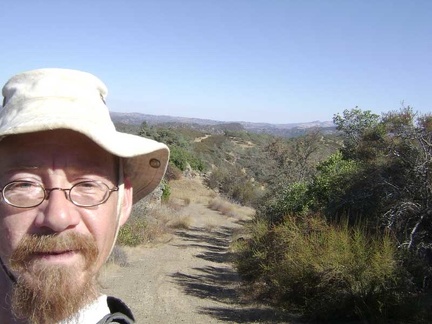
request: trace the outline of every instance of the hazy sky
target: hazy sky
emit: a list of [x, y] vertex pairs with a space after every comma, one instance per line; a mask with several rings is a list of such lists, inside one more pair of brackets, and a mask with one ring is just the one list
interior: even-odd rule
[[400, 109], [402, 101], [422, 113], [432, 112], [432, 1], [338, 0], [317, 1], [301, 0], [177, 0], [120, 0], [116, 1], [84, 0], [64, 1], [60, 0], [2, 0], [0, 4], [0, 83], [4, 84], [10, 76], [22, 71], [44, 67], [61, 67], [85, 70], [98, 76], [107, 84], [109, 91], [108, 104], [112, 111], [130, 112], [215, 119], [214, 120], [283, 123], [331, 120], [334, 114], [355, 107], [379, 113]]

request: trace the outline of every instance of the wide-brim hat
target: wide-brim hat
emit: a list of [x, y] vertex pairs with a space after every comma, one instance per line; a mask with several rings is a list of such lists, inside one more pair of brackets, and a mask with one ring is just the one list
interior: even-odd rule
[[21, 73], [11, 78], [4, 86], [2, 92], [4, 98], [3, 107], [0, 112], [0, 137], [42, 131], [60, 129], [69, 129], [83, 134], [107, 151], [123, 160], [125, 174], [131, 182], [133, 187], [133, 199], [134, 203], [147, 195], [157, 187], [163, 177], [167, 167], [169, 156], [169, 149], [165, 144], [140, 136], [124, 133], [117, 131], [110, 117], [108, 108], [105, 103], [107, 89], [104, 83], [92, 74], [80, 71], [64, 69], [40, 69]]

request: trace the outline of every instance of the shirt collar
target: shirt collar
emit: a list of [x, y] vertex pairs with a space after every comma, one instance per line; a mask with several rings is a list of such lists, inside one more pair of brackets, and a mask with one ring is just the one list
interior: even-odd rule
[[96, 323], [105, 316], [110, 313], [110, 309], [108, 308], [107, 301], [107, 295], [102, 295], [95, 300], [95, 301], [88, 305], [82, 308], [79, 312], [67, 319], [59, 322], [56, 324], [70, 324], [91, 323]]

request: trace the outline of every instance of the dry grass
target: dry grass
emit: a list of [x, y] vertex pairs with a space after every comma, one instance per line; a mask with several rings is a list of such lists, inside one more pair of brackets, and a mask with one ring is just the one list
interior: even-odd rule
[[185, 215], [183, 212], [183, 207], [178, 205], [167, 203], [169, 204], [163, 204], [157, 208], [155, 208], [149, 216], [153, 219], [152, 223], [154, 224], [154, 227], [161, 228], [165, 233], [169, 233], [172, 231], [169, 229], [188, 229], [191, 223], [191, 219], [189, 215]]
[[[124, 246], [135, 246], [165, 242], [171, 238], [174, 229], [189, 229], [194, 222], [193, 213], [187, 207], [192, 204], [198, 204], [206, 206], [221, 213], [221, 214], [241, 220], [246, 220], [250, 219], [254, 212], [251, 208], [243, 207], [221, 198], [213, 191], [205, 187], [199, 177], [190, 179], [186, 178], [170, 181], [171, 194], [167, 202], [160, 205], [149, 205], [144, 201], [135, 205], [131, 216], [127, 223], [121, 229], [119, 235], [118, 244]], [[205, 221], [210, 223], [204, 226], [211, 232], [217, 225], [210, 220]]]
[[235, 217], [234, 209], [233, 204], [227, 201], [220, 198], [214, 198], [209, 202], [208, 207], [213, 210], [219, 211], [221, 214], [233, 217]]
[[170, 199], [166, 202], [166, 206], [167, 205], [171, 208], [178, 211], [187, 206], [190, 205], [191, 201], [191, 199], [189, 198], [176, 198], [170, 197]]
[[248, 220], [254, 215], [255, 211], [251, 208], [241, 206], [235, 203], [230, 202], [227, 200], [220, 197], [216, 197], [209, 201], [208, 206], [210, 209], [218, 211], [222, 214], [231, 217], [242, 220]]
[[163, 204], [148, 210], [141, 208], [136, 209], [128, 221], [120, 230], [117, 243], [123, 246], [137, 246], [145, 244], [151, 244], [165, 242], [171, 238], [172, 228], [189, 228], [190, 224], [190, 218], [182, 213], [182, 208], [178, 206], [172, 206], [167, 204]]
[[107, 261], [107, 264], [113, 264], [117, 265], [121, 267], [125, 267], [129, 265], [128, 256], [124, 248], [120, 246], [116, 245], [111, 253]]
[[192, 220], [190, 216], [184, 215], [179, 215], [179, 216], [172, 219], [167, 223], [167, 226], [171, 228], [178, 229], [189, 229], [191, 225]]
[[177, 202], [182, 201], [185, 206], [191, 203], [206, 203], [209, 197], [214, 197], [216, 194], [211, 190], [202, 185], [201, 179], [198, 177], [192, 179], [184, 178], [174, 181], [170, 182], [171, 191], [171, 195], [169, 201]]

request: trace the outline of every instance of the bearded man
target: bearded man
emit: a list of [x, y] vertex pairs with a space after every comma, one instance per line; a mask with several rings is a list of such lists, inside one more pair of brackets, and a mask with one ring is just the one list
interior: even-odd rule
[[3, 107], [0, 112], [0, 264], [0, 323], [131, 323], [135, 320], [128, 307], [118, 299], [99, 294], [96, 276], [112, 251], [119, 229], [128, 219], [133, 204], [151, 192], [160, 183], [168, 163], [169, 151], [166, 145], [143, 137], [117, 132], [105, 104], [107, 89], [99, 79], [85, 72], [61, 69], [41, 69], [18, 74], [10, 79], [3, 88]]

